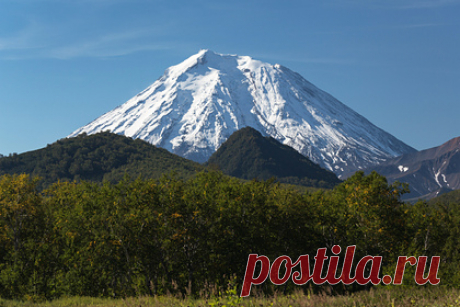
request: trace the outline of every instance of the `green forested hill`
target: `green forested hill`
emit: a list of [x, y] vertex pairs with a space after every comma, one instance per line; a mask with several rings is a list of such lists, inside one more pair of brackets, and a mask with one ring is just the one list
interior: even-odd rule
[[[175, 172], [178, 179], [188, 179], [198, 171], [205, 170], [205, 166], [178, 156], [138, 139], [134, 140], [124, 136], [105, 132], [92, 135], [81, 135], [74, 138], [62, 139], [41, 149], [20, 154], [0, 157], [0, 175], [25, 173], [40, 177], [39, 187], [44, 188], [59, 180], [64, 181], [82, 180], [99, 182], [103, 181], [118, 182], [126, 174], [133, 178], [142, 177], [147, 179], [158, 178], [165, 173]], [[258, 132], [251, 128], [245, 128], [232, 135], [210, 159], [206, 165], [216, 166], [228, 175], [243, 179], [254, 179], [265, 180], [274, 177], [281, 183], [311, 187], [331, 188], [340, 182], [334, 174], [321, 168], [291, 148], [278, 142], [272, 138], [265, 138]]]
[[460, 190], [455, 190], [441, 195], [435, 198], [431, 199], [428, 203], [431, 205], [438, 203], [447, 204], [460, 204]]
[[270, 137], [264, 137], [257, 131], [250, 127], [246, 127], [231, 135], [227, 141], [210, 157], [207, 164], [218, 168], [225, 174], [239, 178], [252, 180], [254, 178], [265, 180], [275, 176], [278, 182], [307, 186], [326, 188], [331, 188], [341, 182], [333, 173], [322, 168], [290, 147], [282, 144]]
[[105, 132], [89, 136], [83, 135], [74, 138], [62, 139], [42, 149], [11, 156], [0, 158], [0, 175], [25, 173], [41, 177], [41, 188], [60, 180], [81, 180], [118, 182], [126, 173], [132, 177], [158, 178], [164, 173], [177, 172], [178, 178], [187, 178], [194, 174], [196, 170], [204, 169], [200, 164], [188, 160], [175, 155], [162, 148], [158, 148], [142, 140], [134, 140], [127, 137]]

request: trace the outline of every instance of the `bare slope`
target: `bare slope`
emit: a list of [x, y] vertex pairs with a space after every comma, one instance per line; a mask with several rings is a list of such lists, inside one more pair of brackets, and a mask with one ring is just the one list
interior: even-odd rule
[[435, 197], [439, 194], [452, 190], [460, 189], [460, 136], [445, 143], [440, 146], [414, 153], [406, 154], [388, 161], [380, 165], [371, 168], [367, 171], [374, 170], [387, 177], [388, 181], [397, 181], [409, 183], [411, 193], [406, 196], [412, 198], [425, 198], [429, 199]]

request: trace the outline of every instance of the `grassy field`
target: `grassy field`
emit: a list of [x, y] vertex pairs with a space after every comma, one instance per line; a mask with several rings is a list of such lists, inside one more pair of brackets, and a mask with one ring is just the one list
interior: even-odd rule
[[306, 295], [302, 293], [286, 296], [260, 297], [250, 297], [243, 299], [239, 298], [235, 292], [230, 292], [221, 298], [201, 299], [196, 299], [188, 298], [184, 299], [171, 296], [130, 298], [124, 299], [114, 299], [82, 297], [63, 298], [49, 302], [18, 301], [0, 300], [0, 307], [25, 306], [53, 307], [76, 306], [121, 307], [139, 307], [150, 306], [155, 307], [178, 306], [188, 306], [192, 307], [205, 306], [249, 306], [253, 307], [272, 306], [343, 306], [358, 307], [371, 306], [375, 307], [386, 306], [415, 306], [419, 307], [426, 306], [451, 306], [460, 307], [460, 289], [447, 288], [440, 286], [429, 286], [431, 287], [409, 288], [400, 287], [388, 288], [377, 288], [345, 296], [311, 295]]

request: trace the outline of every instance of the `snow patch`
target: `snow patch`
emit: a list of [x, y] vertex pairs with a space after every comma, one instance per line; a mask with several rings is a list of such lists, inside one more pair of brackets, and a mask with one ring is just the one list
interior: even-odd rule
[[447, 187], [450, 187], [449, 183], [447, 182], [446, 177], [444, 174], [441, 174], [442, 178], [443, 176], [444, 183], [446, 183]]
[[[439, 181], [439, 176], [441, 171], [439, 169], [438, 172], [435, 173], [435, 180], [438, 185], [442, 188], [442, 186]], [[434, 168], [433, 171], [434, 173]]]

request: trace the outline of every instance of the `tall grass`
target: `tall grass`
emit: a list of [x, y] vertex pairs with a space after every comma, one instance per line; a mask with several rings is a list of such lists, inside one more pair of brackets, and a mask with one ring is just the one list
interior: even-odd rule
[[242, 299], [238, 297], [236, 291], [230, 290], [221, 297], [206, 299], [180, 298], [172, 296], [146, 297], [119, 299], [80, 297], [63, 298], [48, 302], [0, 300], [0, 306], [9, 307], [18, 306], [57, 307], [95, 306], [102, 307], [145, 307], [188, 306], [192, 307], [205, 306], [214, 306], [218, 307], [229, 306], [245, 306], [249, 307], [276, 306], [297, 306], [301, 307], [320, 306], [328, 306], [333, 307], [337, 306], [364, 307], [370, 306], [381, 307], [431, 306], [460, 307], [460, 289], [456, 289], [439, 286], [432, 286], [428, 287], [377, 287], [370, 290], [343, 296], [317, 295], [304, 294], [300, 291], [292, 295], [275, 295], [270, 297], [258, 296], [258, 295]]

